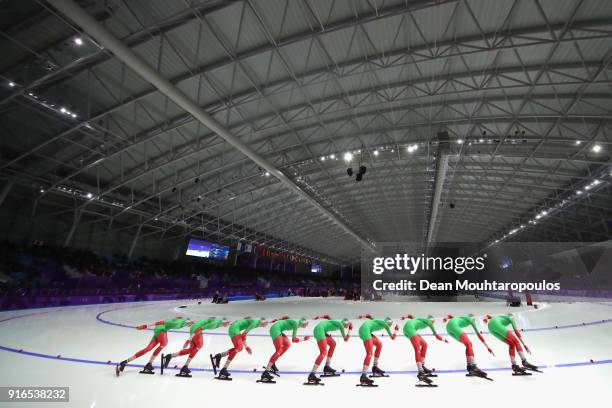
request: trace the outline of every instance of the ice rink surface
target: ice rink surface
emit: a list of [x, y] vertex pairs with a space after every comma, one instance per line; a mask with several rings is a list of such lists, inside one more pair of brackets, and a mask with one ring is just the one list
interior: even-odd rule
[[[191, 301], [121, 304], [16, 311], [0, 313], [0, 354], [2, 363], [0, 386], [70, 386], [70, 403], [0, 403], [1, 407], [64, 407], [94, 408], [242, 406], [247, 408], [284, 406], [297, 407], [332, 406], [436, 406], [471, 407], [493, 405], [498, 407], [544, 404], [560, 407], [588, 404], [607, 405], [612, 395], [612, 303], [542, 303], [537, 310], [529, 307], [509, 308], [503, 302], [451, 303], [398, 302], [350, 302], [337, 299], [305, 298], [285, 298], [262, 302], [244, 301], [221, 305]], [[171, 369], [160, 375], [157, 360], [156, 375], [142, 375], [138, 373], [148, 356], [135, 360], [118, 379], [114, 372], [114, 363], [128, 357], [149, 342], [152, 332], [135, 330], [134, 326], [182, 315], [196, 320], [212, 316], [236, 319], [246, 316], [275, 318], [285, 315], [311, 318], [324, 313], [339, 318], [348, 317], [357, 326], [346, 344], [340, 338], [331, 366], [346, 373], [340, 377], [324, 379], [324, 387], [302, 386], [318, 352], [315, 340], [296, 344], [277, 362], [282, 375], [275, 384], [259, 384], [255, 382], [274, 349], [266, 328], [255, 329], [247, 338], [254, 354], [240, 353], [230, 367], [234, 380], [228, 383], [213, 379], [208, 355], [231, 347], [226, 328], [205, 334], [203, 348], [191, 364], [193, 378], [174, 377], [178, 370]], [[436, 328], [450, 343], [441, 343], [423, 330], [428, 346], [426, 365], [439, 371], [438, 388], [416, 388], [414, 353], [409, 341], [400, 332], [395, 342], [385, 335], [379, 366], [392, 376], [375, 380], [379, 388], [356, 388], [364, 355], [363, 344], [357, 336], [358, 314], [369, 313], [378, 318], [391, 317], [397, 322], [400, 315], [410, 313], [416, 316], [431, 314], [436, 316]], [[507, 346], [488, 334], [481, 318], [487, 314], [499, 314], [514, 311], [519, 327], [524, 329], [523, 337], [533, 353], [529, 358], [532, 363], [543, 367], [544, 373], [525, 377], [514, 377], [510, 374]], [[456, 316], [468, 313], [475, 314], [495, 357], [488, 354], [485, 348], [469, 330], [478, 364], [494, 381], [465, 377], [464, 346], [447, 336], [441, 318], [450, 313]], [[178, 351], [188, 336], [187, 330], [169, 333], [169, 342], [164, 352]], [[170, 365], [181, 367], [185, 357], [178, 357]], [[313, 321], [300, 335], [312, 335]]]

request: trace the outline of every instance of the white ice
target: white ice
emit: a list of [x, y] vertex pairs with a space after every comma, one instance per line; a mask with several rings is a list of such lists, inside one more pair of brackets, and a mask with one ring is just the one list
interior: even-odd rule
[[[290, 407], [373, 406], [493, 406], [497, 407], [545, 404], [560, 407], [589, 403], [607, 406], [612, 396], [612, 364], [595, 364], [612, 358], [612, 322], [569, 328], [561, 326], [612, 318], [612, 303], [547, 303], [536, 310], [528, 307], [510, 309], [500, 302], [458, 303], [388, 302], [350, 302], [337, 299], [305, 298], [287, 298], [261, 302], [244, 301], [221, 305], [191, 301], [121, 304], [30, 310], [1, 313], [0, 320], [35, 313], [44, 313], [0, 322], [0, 346], [47, 355], [114, 363], [127, 357], [148, 343], [152, 333], [102, 323], [95, 318], [101, 311], [105, 320], [132, 326], [182, 315], [195, 319], [215, 316], [236, 319], [246, 315], [274, 317], [285, 315], [297, 318], [326, 313], [338, 318], [349, 317], [358, 328], [357, 314], [368, 313], [381, 318], [389, 316], [396, 320], [401, 314], [436, 315], [436, 329], [450, 341], [448, 345], [428, 336], [427, 366], [440, 370], [465, 369], [464, 347], [446, 335], [441, 318], [447, 314], [475, 313], [483, 330], [482, 316], [513, 311], [521, 328], [562, 327], [554, 330], [527, 331], [522, 335], [533, 353], [529, 358], [534, 364], [545, 366], [543, 375], [536, 373], [529, 377], [512, 377], [509, 371], [491, 371], [493, 382], [465, 377], [463, 373], [440, 374], [436, 381], [438, 388], [416, 388], [414, 373], [400, 373], [376, 380], [378, 388], [355, 387], [359, 377], [356, 373], [325, 379], [324, 387], [305, 387], [305, 374], [286, 374], [277, 379], [277, 384], [259, 384], [255, 382], [273, 351], [272, 341], [266, 336], [250, 336], [248, 341], [253, 350], [252, 356], [244, 352], [236, 357], [230, 369], [251, 371], [248, 373], [234, 373], [232, 382], [214, 381], [212, 372], [194, 371], [191, 379], [174, 377], [175, 369], [162, 375], [140, 375], [137, 367], [128, 367], [121, 377], [116, 378], [113, 364], [96, 364], [45, 358], [1, 350], [0, 386], [70, 386], [70, 403], [0, 403], [4, 407], [64, 407], [95, 408], [241, 406], [247, 408], [286, 406]], [[385, 336], [380, 366], [387, 371], [415, 370], [413, 349], [401, 332], [395, 341]], [[282, 371], [309, 372], [318, 351], [312, 338], [309, 342], [294, 344], [277, 364]], [[360, 371], [364, 355], [363, 344], [357, 336], [346, 343], [339, 339], [332, 365], [336, 370]], [[495, 352], [495, 357], [489, 355], [475, 336], [471, 335], [478, 365], [484, 370], [509, 366], [507, 347], [489, 334], [484, 335]], [[208, 354], [228, 349], [230, 341], [227, 335], [209, 335], [204, 337], [204, 347], [192, 363], [191, 368], [210, 368]], [[166, 352], [179, 350], [187, 337], [187, 333], [170, 333]], [[573, 367], [554, 367], [561, 364], [591, 361], [596, 363]], [[183, 356], [170, 363], [180, 367], [184, 360]], [[312, 323], [299, 334], [312, 334]], [[145, 364], [148, 356], [143, 356], [133, 364]], [[253, 334], [267, 334], [267, 329], [259, 328]]]

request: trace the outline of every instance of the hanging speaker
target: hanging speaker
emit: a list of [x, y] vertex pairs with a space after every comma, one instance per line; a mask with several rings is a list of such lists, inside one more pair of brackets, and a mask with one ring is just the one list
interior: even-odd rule
[[363, 165], [359, 167], [359, 174], [365, 175], [363, 174], [365, 174], [367, 170], [366, 166], [363, 166]]
[[353, 174], [353, 170], [352, 168], [348, 168], [347, 170], [347, 174], [350, 178]]

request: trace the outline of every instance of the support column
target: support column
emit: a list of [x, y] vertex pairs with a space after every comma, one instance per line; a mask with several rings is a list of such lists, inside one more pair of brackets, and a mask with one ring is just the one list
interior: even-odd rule
[[130, 249], [128, 253], [128, 258], [131, 258], [132, 256], [136, 246], [139, 239], [143, 224], [139, 224], [137, 231], [133, 239]]
[[449, 157], [449, 140], [448, 133], [445, 131], [438, 133], [438, 152], [436, 164], [436, 172], [435, 179], [434, 194], [431, 205], [430, 217], [428, 227], [427, 238], [426, 242], [429, 243], [433, 242], [435, 237], [435, 226], [437, 219], [441, 196], [448, 167]]
[[68, 247], [71, 243], [81, 217], [82, 211], [77, 209], [75, 209], [73, 217], [73, 222], [70, 230], [64, 242], [63, 247]]
[[0, 193], [0, 208], [8, 195], [10, 191], [14, 185], [14, 179], [9, 179], [4, 185], [1, 190]]

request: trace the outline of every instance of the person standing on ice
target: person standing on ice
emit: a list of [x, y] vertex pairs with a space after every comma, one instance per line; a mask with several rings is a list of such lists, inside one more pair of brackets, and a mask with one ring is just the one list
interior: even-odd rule
[[[314, 317], [315, 321], [323, 317], [324, 320], [316, 325], [313, 331], [313, 335], [316, 339], [319, 350], [319, 354], [310, 373], [306, 384], [317, 384], [322, 380], [316, 376], [316, 372], [323, 360], [326, 359], [323, 376], [336, 376], [336, 371], [330, 365], [336, 345], [335, 341], [329, 333], [335, 331], [340, 331], [345, 343], [349, 340], [350, 331], [352, 330], [352, 324], [346, 318], [341, 321], [333, 319], [328, 315]], [[344, 328], [348, 328], [348, 332], [345, 332]]]
[[448, 343], [448, 341], [442, 338], [436, 331], [434, 325], [434, 320], [432, 315], [428, 315], [427, 317], [419, 317], [415, 318], [409, 314], [401, 317], [401, 320], [407, 319], [403, 327], [403, 332], [406, 337], [411, 343], [414, 349], [415, 355], [415, 359], [418, 370], [417, 378], [422, 381], [428, 384], [431, 384], [430, 376], [435, 376], [432, 371], [425, 366], [425, 360], [428, 344], [417, 332], [425, 328], [430, 328], [436, 339]]
[[363, 363], [362, 372], [360, 379], [360, 384], [364, 386], [370, 386], [375, 382], [367, 377], [367, 373], [373, 354], [374, 358], [372, 372], [373, 376], [378, 377], [385, 375], [385, 371], [378, 367], [378, 362], [382, 349], [382, 342], [372, 333], [376, 331], [385, 330], [393, 341], [395, 338], [400, 326], [396, 325], [393, 334], [391, 328], [393, 321], [388, 316], [383, 320], [373, 319], [371, 315], [367, 314], [359, 317], [369, 319], [361, 325], [358, 332], [360, 337], [364, 344], [366, 355]]
[[[530, 370], [537, 371], [538, 367], [529, 363], [526, 358], [522, 348], [521, 343], [527, 352], [530, 353], [530, 350], [523, 340], [521, 335], [517, 328], [513, 315], [510, 313], [505, 315], [500, 315], [493, 317], [488, 315], [483, 319], [484, 323], [488, 323], [488, 328], [491, 334], [499, 340], [505, 343], [509, 346], [509, 353], [513, 374], [518, 375], [529, 375], [525, 370]], [[522, 362], [523, 367], [519, 367], [516, 363], [515, 353], [518, 352]], [[512, 325], [514, 333], [506, 326]]]
[[222, 327], [227, 327], [230, 323], [226, 318], [218, 319], [212, 316], [211, 318], [199, 321], [190, 326], [190, 338], [184, 342], [183, 349], [177, 352], [163, 356], [163, 364], [164, 368], [167, 368], [172, 358], [188, 354], [188, 357], [184, 365], [180, 371], [179, 376], [189, 376], [190, 372], [191, 372], [188, 367], [194, 357], [203, 346], [203, 337], [202, 332], [205, 330], [213, 330]]
[[[299, 320], [291, 319], [287, 316], [284, 316], [278, 319], [273, 320], [269, 331], [275, 350], [270, 359], [261, 376], [260, 382], [270, 382], [273, 378], [270, 373], [271, 370], [275, 374], [279, 371], [275, 363], [289, 348], [291, 346], [291, 342], [295, 343], [308, 340], [311, 336], [306, 336], [301, 339], [297, 337], [297, 332], [298, 328], [305, 328], [308, 324], [308, 319], [302, 318]], [[283, 332], [292, 330], [291, 341], [287, 337]]]
[[152, 354], [148, 362], [140, 373], [147, 374], [154, 374], [152, 362], [167, 344], [167, 332], [170, 330], [176, 330], [185, 327], [191, 327], [194, 323], [189, 319], [178, 317], [176, 318], [164, 321], [158, 321], [151, 325], [144, 324], [137, 327], [138, 330], [143, 330], [151, 326], [154, 326], [154, 332], [153, 337], [147, 347], [137, 352], [132, 356], [116, 365], [116, 375], [118, 376], [124, 369], [127, 364], [137, 358], [138, 358], [152, 350], [156, 346], [158, 346]]
[[223, 368], [220, 370], [218, 378], [221, 379], [228, 380], [231, 374], [227, 370], [230, 364], [236, 355], [245, 348], [248, 354], [252, 354], [252, 350], [248, 345], [246, 341], [247, 335], [250, 331], [258, 327], [266, 327], [268, 323], [266, 319], [262, 317], [261, 319], [253, 319], [250, 317], [245, 317], [244, 319], [238, 320], [232, 323], [229, 327], [228, 333], [233, 345], [233, 347], [223, 353], [219, 353], [212, 357], [214, 366], [218, 369], [222, 357], [227, 357]]
[[448, 315], [443, 321], [448, 321], [446, 328], [449, 335], [459, 342], [465, 345], [466, 349], [467, 369], [469, 376], [476, 376], [486, 378], [488, 378], [486, 373], [478, 368], [475, 361], [472, 345], [467, 334], [463, 332], [463, 328], [469, 326], [473, 327], [477, 336], [491, 354], [494, 355], [493, 351], [488, 346], [484, 338], [477, 328], [473, 314], [460, 317], [453, 317], [452, 315]]

